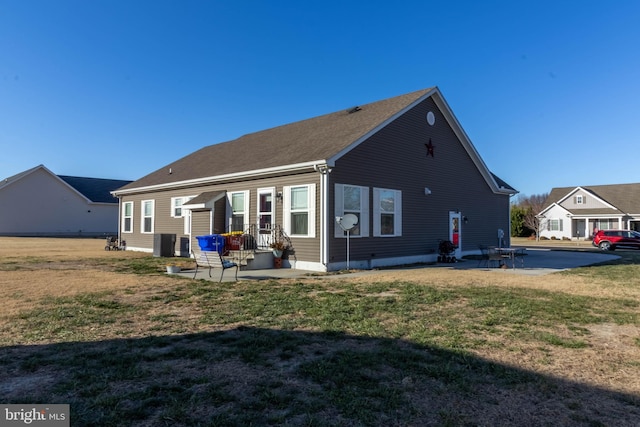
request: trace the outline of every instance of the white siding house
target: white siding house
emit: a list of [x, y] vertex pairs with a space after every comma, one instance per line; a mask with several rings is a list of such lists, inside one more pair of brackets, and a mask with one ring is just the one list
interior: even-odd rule
[[92, 236], [117, 235], [118, 213], [118, 200], [109, 193], [131, 181], [59, 176], [53, 173], [42, 164], [26, 171], [0, 181], [0, 235], [9, 236]]
[[615, 229], [640, 230], [640, 184], [619, 184], [615, 185], [585, 186], [574, 187], [553, 188], [545, 203], [545, 207], [538, 215], [541, 227], [540, 237], [545, 238], [568, 239], [578, 239], [591, 238], [595, 231], [602, 229]]

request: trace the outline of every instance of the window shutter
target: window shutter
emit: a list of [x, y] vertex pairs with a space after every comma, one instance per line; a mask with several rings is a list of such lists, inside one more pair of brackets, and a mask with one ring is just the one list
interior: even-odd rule
[[563, 219], [560, 219], [559, 222], [559, 231], [563, 231]]

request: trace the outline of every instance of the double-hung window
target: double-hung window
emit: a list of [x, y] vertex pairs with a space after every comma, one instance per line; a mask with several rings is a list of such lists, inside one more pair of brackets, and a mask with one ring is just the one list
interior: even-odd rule
[[141, 202], [142, 207], [141, 212], [142, 233], [154, 233], [154, 212], [155, 204], [154, 200], [145, 200]]
[[551, 231], [563, 231], [563, 220], [561, 219], [550, 219], [548, 223], [548, 230]]
[[133, 233], [133, 202], [124, 202], [122, 206], [122, 232], [127, 233]]
[[378, 188], [373, 188], [373, 197], [374, 221], [373, 228], [374, 236], [379, 237], [393, 237], [402, 235], [402, 202], [401, 191], [397, 190]]
[[184, 216], [185, 212], [182, 207], [182, 205], [187, 203], [187, 202], [196, 196], [188, 196], [186, 197], [177, 197], [171, 198], [171, 211], [170, 216], [176, 218], [180, 218]]
[[229, 231], [244, 231], [245, 227], [248, 223], [249, 197], [248, 191], [242, 191], [240, 192], [232, 192], [229, 196], [229, 201], [231, 208], [231, 214], [229, 227]]
[[[335, 184], [335, 217], [341, 217], [347, 214], [355, 215], [358, 219], [358, 223], [349, 231], [350, 236], [354, 236], [365, 237], [369, 236], [369, 188], [365, 187], [342, 184]], [[334, 237], [341, 237], [346, 236], [346, 232], [336, 223]]]
[[315, 184], [284, 187], [283, 196], [283, 202], [284, 206], [283, 213], [283, 225], [287, 234], [293, 237], [315, 237], [315, 218], [316, 214], [315, 209]]

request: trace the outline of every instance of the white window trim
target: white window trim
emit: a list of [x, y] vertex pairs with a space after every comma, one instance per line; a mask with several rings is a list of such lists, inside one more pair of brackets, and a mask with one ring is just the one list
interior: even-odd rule
[[[129, 201], [127, 202], [123, 202], [122, 207], [122, 217], [121, 232], [124, 233], [133, 233], [134, 227], [134, 203], [133, 201]], [[125, 216], [126, 208], [128, 204], [131, 208], [131, 213], [129, 217]], [[126, 230], [125, 228], [126, 218], [130, 218], [130, 230]]]
[[[402, 236], [402, 193], [400, 190], [396, 190], [383, 188], [377, 188], [373, 187], [373, 209], [374, 213], [373, 224], [373, 233], [374, 237], [398, 237]], [[381, 222], [380, 217], [381, 213], [380, 206], [380, 193], [383, 191], [389, 191], [394, 192], [394, 234], [381, 234]]]
[[273, 225], [275, 223], [276, 213], [276, 199], [277, 201], [276, 191], [275, 187], [266, 187], [257, 189], [256, 208], [256, 216], [255, 223], [257, 228], [260, 229], [260, 216], [262, 212], [259, 210], [261, 209], [260, 202], [260, 194], [266, 194], [270, 193], [272, 197], [271, 204], [271, 221]]
[[243, 191], [235, 191], [227, 193], [228, 205], [228, 212], [227, 217], [228, 231], [230, 231], [232, 226], [233, 211], [232, 200], [232, 196], [235, 194], [243, 194], [244, 199], [243, 222], [243, 227], [249, 223], [250, 201], [249, 194], [249, 190]]
[[[172, 197], [171, 200], [170, 213], [170, 217], [175, 218], [182, 218], [185, 216], [184, 212], [184, 208], [182, 208], [182, 205], [186, 204], [187, 202], [196, 197], [197, 196], [183, 196], [179, 197]], [[176, 215], [175, 213], [176, 207], [177, 209], [176, 203], [177, 199], [182, 201], [180, 207], [182, 211], [181, 215]]]
[[[550, 218], [548, 224], [548, 231], [558, 231], [562, 232], [563, 230], [563, 219], [561, 218]], [[557, 229], [556, 227], [557, 224]]]
[[[360, 234], [356, 235], [350, 234], [350, 237], [356, 238], [369, 237], [369, 187], [358, 186], [346, 184], [335, 184], [335, 202], [334, 213], [337, 218], [345, 215], [344, 208], [344, 187], [355, 187], [360, 188], [361, 192], [359, 216], [359, 224]], [[346, 232], [337, 224], [335, 224], [334, 231], [334, 238], [346, 238]]]
[[[141, 200], [141, 234], [150, 234], [154, 233], [155, 223], [155, 200]], [[145, 231], [144, 227], [145, 221], [145, 203], [151, 203], [151, 207], [152, 213], [150, 217], [151, 219], [151, 231]]]
[[[283, 187], [283, 226], [285, 231], [290, 237], [303, 238], [316, 238], [316, 184], [301, 184], [301, 185], [287, 186]], [[291, 209], [290, 205], [291, 201], [291, 188], [307, 187], [308, 201], [308, 231], [307, 235], [291, 234]]]

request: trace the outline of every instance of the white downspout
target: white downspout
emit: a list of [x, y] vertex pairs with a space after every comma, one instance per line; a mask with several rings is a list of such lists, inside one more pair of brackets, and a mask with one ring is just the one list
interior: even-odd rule
[[328, 204], [328, 175], [332, 169], [325, 164], [320, 165], [315, 165], [314, 169], [321, 174], [320, 181], [320, 212], [321, 210], [320, 219], [320, 228], [321, 232], [320, 239], [320, 260], [321, 264], [327, 267], [329, 255], [328, 235], [329, 229], [328, 214], [327, 210]]
[[117, 238], [119, 243], [123, 242], [122, 241], [121, 234], [122, 227], [121, 226], [122, 217], [121, 219], [122, 211], [122, 198], [118, 196], [118, 214], [117, 233]]

